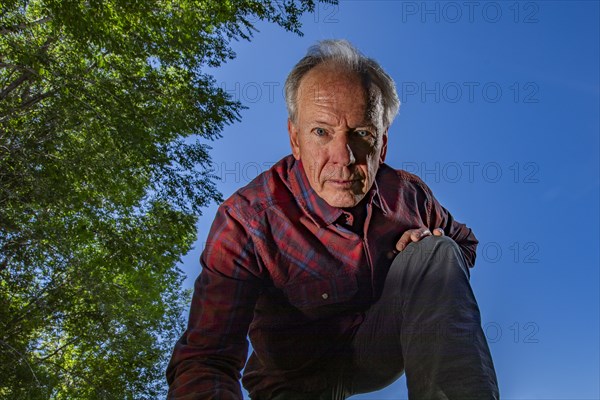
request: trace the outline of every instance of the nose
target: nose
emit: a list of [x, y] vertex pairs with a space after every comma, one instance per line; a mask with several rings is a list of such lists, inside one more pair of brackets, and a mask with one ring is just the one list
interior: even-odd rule
[[341, 135], [330, 143], [330, 158], [334, 163], [343, 165], [348, 166], [354, 164], [356, 160], [354, 153], [347, 138]]

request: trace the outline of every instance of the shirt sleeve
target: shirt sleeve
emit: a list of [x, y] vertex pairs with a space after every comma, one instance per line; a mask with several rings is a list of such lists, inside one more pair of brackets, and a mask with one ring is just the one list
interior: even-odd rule
[[436, 228], [442, 228], [446, 236], [452, 238], [459, 246], [466, 260], [469, 267], [474, 267], [476, 256], [476, 250], [478, 242], [472, 230], [466, 225], [455, 220], [449, 211], [441, 205], [433, 195], [430, 189], [427, 188], [430, 205], [428, 229], [432, 230]]
[[234, 217], [230, 209], [221, 206], [209, 233], [209, 239], [201, 256], [202, 271], [196, 280], [187, 329], [175, 346], [172, 357], [166, 372], [169, 389], [168, 399], [218, 399], [223, 400], [242, 399], [240, 383], [240, 372], [246, 362], [248, 349], [247, 333], [253, 314], [256, 301], [261, 287], [255, 253], [248, 229], [239, 218]]

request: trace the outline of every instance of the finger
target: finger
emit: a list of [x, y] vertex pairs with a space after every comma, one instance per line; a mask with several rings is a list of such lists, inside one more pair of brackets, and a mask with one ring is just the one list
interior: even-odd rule
[[408, 230], [403, 233], [401, 237], [398, 241], [396, 245], [396, 249], [401, 252], [411, 240], [410, 237], [412, 233], [413, 230]]
[[435, 228], [433, 231], [433, 235], [436, 236], [444, 236], [445, 234], [443, 229], [441, 228]]
[[408, 230], [403, 234], [399, 240], [396, 245], [396, 249], [399, 251], [403, 251], [408, 244], [412, 242], [416, 242], [422, 239], [423, 237], [431, 235], [431, 231], [426, 228], [418, 228], [416, 229]]
[[411, 235], [411, 240], [412, 242], [416, 242], [422, 239], [423, 237], [432, 235], [430, 230], [426, 228], [421, 228], [423, 229], [418, 229], [413, 231]]

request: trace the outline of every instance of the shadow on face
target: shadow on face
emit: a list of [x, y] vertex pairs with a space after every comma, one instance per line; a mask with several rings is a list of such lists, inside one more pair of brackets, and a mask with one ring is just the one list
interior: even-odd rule
[[301, 161], [308, 179], [315, 192], [329, 204], [335, 207], [351, 207], [359, 203], [371, 187], [380, 164], [384, 161], [387, 148], [387, 128], [383, 124], [383, 109], [380, 90], [365, 78], [358, 74], [331, 63], [320, 65], [310, 70], [302, 79], [298, 88], [296, 121], [288, 121], [288, 128], [293, 156]]

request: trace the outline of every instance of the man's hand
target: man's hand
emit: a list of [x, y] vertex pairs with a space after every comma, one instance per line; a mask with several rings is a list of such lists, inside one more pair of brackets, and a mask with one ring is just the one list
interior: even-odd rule
[[[417, 242], [423, 238], [427, 236], [431, 236], [432, 232], [427, 228], [423, 227], [424, 228], [410, 229], [405, 231], [399, 240], [396, 244], [396, 251], [403, 251], [409, 243], [413, 242]], [[442, 228], [437, 228], [433, 230], [433, 236], [444, 236], [444, 232]]]

